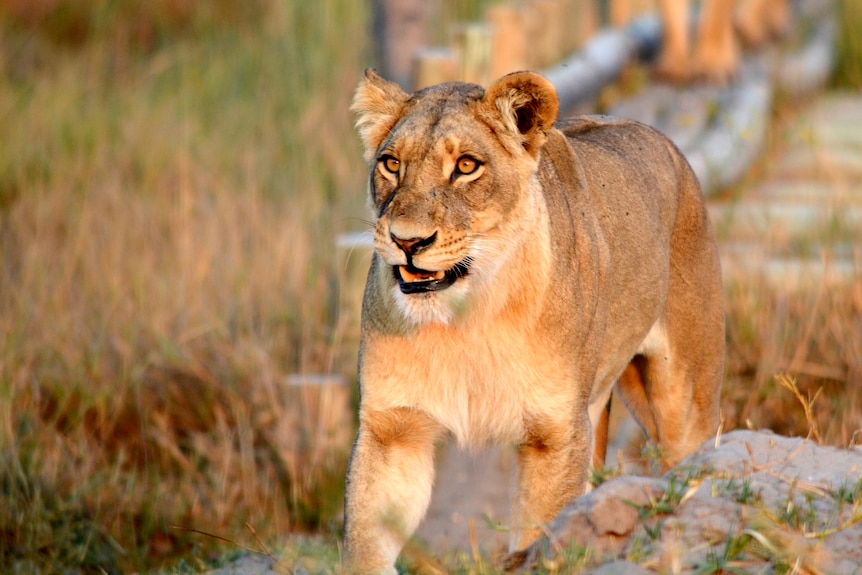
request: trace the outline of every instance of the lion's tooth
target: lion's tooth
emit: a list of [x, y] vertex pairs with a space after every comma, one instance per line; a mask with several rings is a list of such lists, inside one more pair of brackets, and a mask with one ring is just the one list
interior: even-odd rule
[[408, 283], [412, 283], [435, 280], [440, 280], [445, 278], [445, 271], [436, 271], [416, 270], [415, 272], [411, 272], [406, 266], [399, 266], [400, 275], [403, 282]]

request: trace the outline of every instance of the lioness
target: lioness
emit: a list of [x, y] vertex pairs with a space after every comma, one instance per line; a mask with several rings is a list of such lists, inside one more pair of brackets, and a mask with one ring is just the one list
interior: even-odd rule
[[675, 146], [654, 130], [635, 122], [598, 117], [579, 117], [554, 127], [559, 104], [553, 86], [539, 74], [522, 72], [506, 75], [488, 88], [462, 83], [439, 84], [409, 96], [370, 70], [356, 91], [353, 105], [369, 168], [370, 203], [375, 214], [374, 253], [364, 297], [359, 365], [360, 423], [350, 462], [346, 486], [345, 549], [349, 568], [362, 573], [395, 573], [394, 561], [426, 511], [432, 493], [434, 443], [446, 431], [467, 447], [492, 441], [518, 444], [519, 472], [511, 549], [521, 549], [539, 537], [541, 524], [552, 519], [567, 501], [584, 493], [589, 463], [603, 463], [610, 393], [615, 388], [646, 433], [661, 446], [665, 466], [672, 466], [717, 430], [724, 340], [720, 268], [715, 242], [696, 177]]

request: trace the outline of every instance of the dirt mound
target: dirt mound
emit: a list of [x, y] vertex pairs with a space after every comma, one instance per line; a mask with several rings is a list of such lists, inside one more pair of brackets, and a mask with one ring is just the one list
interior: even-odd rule
[[770, 572], [832, 573], [837, 574], [862, 573], [862, 448], [842, 449], [822, 447], [803, 439], [778, 436], [770, 432], [737, 431], [721, 436], [718, 447], [706, 444], [660, 479], [623, 475], [607, 481], [587, 495], [571, 503], [550, 526], [546, 537], [515, 559], [525, 571], [540, 566], [552, 571], [579, 567], [594, 568], [590, 573], [630, 575], [648, 572], [675, 573]]

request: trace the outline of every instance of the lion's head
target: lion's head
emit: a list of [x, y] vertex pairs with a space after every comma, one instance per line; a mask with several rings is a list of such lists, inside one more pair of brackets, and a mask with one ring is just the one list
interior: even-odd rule
[[558, 100], [552, 84], [537, 74], [525, 72], [506, 75], [487, 89], [467, 83], [447, 83], [407, 95], [397, 86], [368, 70], [356, 93], [352, 106], [369, 167], [369, 200], [375, 216], [374, 244], [384, 269], [377, 279], [393, 298], [404, 317], [413, 323], [436, 322], [448, 324], [482, 286], [493, 286], [505, 269], [519, 236], [535, 222], [537, 194], [541, 193], [535, 176], [542, 146], [558, 114]]

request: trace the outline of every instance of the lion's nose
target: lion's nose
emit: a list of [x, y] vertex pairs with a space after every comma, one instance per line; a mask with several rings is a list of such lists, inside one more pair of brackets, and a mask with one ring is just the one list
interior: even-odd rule
[[423, 251], [429, 247], [435, 242], [437, 233], [435, 232], [431, 235], [424, 238], [401, 238], [390, 232], [390, 237], [394, 243], [398, 245], [407, 255], [413, 256]]

